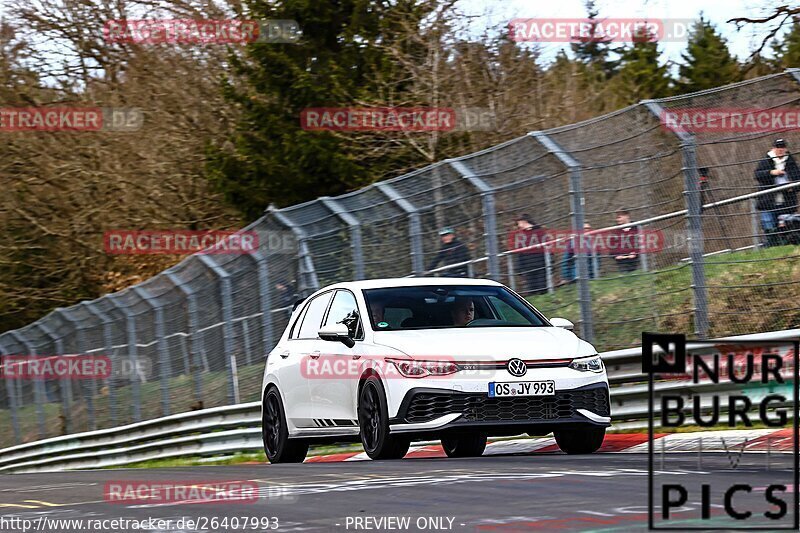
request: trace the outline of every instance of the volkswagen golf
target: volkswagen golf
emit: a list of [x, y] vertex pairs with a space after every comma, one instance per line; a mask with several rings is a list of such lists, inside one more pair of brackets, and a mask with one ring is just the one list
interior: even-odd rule
[[339, 283], [317, 291], [296, 307], [280, 340], [268, 355], [263, 380], [262, 429], [265, 452], [270, 462], [303, 462], [311, 443], [360, 441], [371, 459], [403, 458], [413, 440], [440, 439], [448, 457], [481, 456], [489, 436], [546, 435], [552, 432], [560, 449], [569, 454], [591, 453], [599, 449], [610, 421], [609, 390], [605, 366], [594, 348], [571, 332], [572, 322], [558, 318], [547, 319], [527, 301], [499, 282], [458, 278], [398, 278]]

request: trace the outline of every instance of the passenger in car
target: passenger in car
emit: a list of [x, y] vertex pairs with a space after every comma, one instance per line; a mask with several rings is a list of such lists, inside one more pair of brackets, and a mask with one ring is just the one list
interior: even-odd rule
[[384, 321], [385, 309], [385, 302], [381, 301], [371, 301], [369, 306], [370, 310], [370, 314], [372, 319], [375, 324]]
[[453, 321], [453, 325], [458, 326], [465, 326], [470, 322], [475, 319], [475, 307], [472, 299], [466, 298], [457, 298], [452, 305], [451, 312], [451, 316]]

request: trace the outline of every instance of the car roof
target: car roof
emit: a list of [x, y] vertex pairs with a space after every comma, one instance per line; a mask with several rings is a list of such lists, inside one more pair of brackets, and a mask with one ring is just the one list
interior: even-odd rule
[[501, 286], [503, 285], [493, 280], [486, 279], [464, 278], [432, 277], [407, 277], [403, 278], [386, 278], [365, 280], [339, 283], [327, 286], [320, 290], [328, 290], [336, 288], [365, 289], [435, 285], [454, 285]]

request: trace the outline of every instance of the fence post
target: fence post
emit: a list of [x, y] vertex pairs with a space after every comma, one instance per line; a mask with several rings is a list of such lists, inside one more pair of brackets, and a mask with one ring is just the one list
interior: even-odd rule
[[689, 134], [682, 134], [682, 151], [684, 166], [684, 178], [687, 212], [687, 223], [689, 228], [690, 242], [690, 257], [692, 268], [692, 285], [694, 298], [695, 316], [695, 334], [702, 339], [707, 337], [708, 331], [708, 312], [705, 273], [704, 245], [701, 214], [702, 208], [701, 191], [697, 171], [694, 136]]
[[[46, 423], [44, 411], [45, 396], [44, 391], [44, 381], [35, 377], [32, 384], [34, 392], [34, 401], [36, 405], [37, 419], [40, 438], [45, 438], [47, 434], [46, 429]], [[9, 335], [13, 337], [18, 343], [24, 347], [27, 352], [26, 356], [32, 356], [36, 355], [32, 345], [25, 336], [17, 331], [10, 331]]]
[[159, 358], [159, 373], [161, 393], [162, 416], [168, 416], [170, 412], [169, 378], [171, 373], [171, 368], [168, 350], [166, 345], [164, 321], [163, 306], [159, 303], [158, 298], [152, 295], [139, 284], [131, 288], [154, 312], [154, 328], [156, 345]]
[[112, 366], [112, 371], [108, 381], [108, 395], [109, 417], [110, 427], [116, 426], [118, 421], [117, 416], [117, 407], [115, 381], [115, 372], [119, 371], [119, 366], [114, 355], [112, 328], [112, 322], [108, 316], [99, 309], [95, 307], [95, 303], [90, 301], [82, 303], [88, 312], [99, 318], [103, 325], [103, 339], [106, 351]]
[[274, 336], [272, 322], [271, 284], [268, 260], [263, 250], [260, 248], [246, 255], [255, 262], [258, 272], [260, 309], [261, 315], [262, 341], [266, 355], [274, 346]]
[[213, 260], [210, 255], [198, 254], [197, 258], [219, 279], [220, 297], [222, 305], [223, 333], [223, 345], [229, 382], [228, 403], [232, 405], [240, 402], [237, 375], [237, 366], [233, 343], [233, 315], [232, 292], [230, 274]]
[[462, 161], [455, 159], [445, 160], [464, 178], [474, 187], [479, 191], [482, 201], [482, 207], [484, 223], [484, 234], [487, 259], [487, 277], [491, 279], [500, 280], [501, 278], [498, 256], [496, 213], [495, 201], [493, 188], [487, 184], [484, 180], [479, 177]]
[[199, 331], [200, 327], [199, 312], [195, 290], [188, 285], [173, 272], [168, 269], [165, 273], [170, 281], [184, 294], [187, 300], [187, 306], [190, 354], [189, 366], [193, 384], [194, 399], [197, 401], [202, 401], [202, 397], [201, 355], [204, 351], [204, 343], [203, 332]]
[[[639, 254], [641, 267], [644, 272], [649, 272], [649, 265], [648, 254], [647, 252]], [[643, 235], [644, 229], [645, 228], [641, 225], [636, 226], [639, 235]]]
[[131, 400], [133, 421], [137, 422], [141, 421], [141, 395], [139, 377], [135, 371], [138, 367], [138, 355], [137, 336], [135, 320], [135, 315], [128, 309], [124, 306], [118, 303], [116, 297], [112, 295], [108, 297], [111, 304], [126, 316], [126, 335], [129, 359], [132, 373], [130, 382], [131, 390]]
[[[689, 232], [690, 259], [692, 267], [692, 283], [695, 318], [695, 334], [700, 338], [706, 338], [708, 331], [708, 313], [703, 254], [704, 250], [701, 213], [702, 209], [702, 194], [698, 175], [695, 148], [695, 139], [692, 134], [673, 127], [672, 132], [680, 142], [683, 162], [684, 186], [685, 203], [687, 208], [687, 223]], [[641, 102], [657, 120], [662, 121], [664, 109], [659, 102], [652, 100], [648, 100]]]
[[411, 202], [404, 198], [390, 185], [386, 182], [376, 182], [375, 187], [396, 204], [402, 210], [407, 214], [409, 225], [410, 251], [412, 262], [412, 271], [415, 276], [422, 276], [425, 270], [422, 241], [422, 226], [419, 211]]
[[756, 208], [756, 198], [751, 198], [749, 203], [750, 207], [751, 221], [752, 234], [753, 248], [756, 249], [760, 246], [761, 242], [760, 235], [761, 231], [761, 227], [760, 223], [759, 214]]
[[[83, 394], [87, 407], [87, 420], [89, 430], [96, 430], [96, 421], [94, 401], [97, 392], [96, 385], [96, 378], [89, 380], [90, 386], [86, 387], [83, 380], [79, 381], [77, 384]], [[79, 355], [83, 355], [88, 354], [84, 328], [80, 327], [77, 320], [70, 315], [73, 310], [69, 308], [58, 308], [53, 312], [58, 314], [71, 324], [76, 334]]]
[[[572, 230], [580, 235], [583, 231], [585, 222], [584, 210], [585, 204], [585, 199], [582, 187], [582, 178], [581, 165], [571, 154], [567, 152], [544, 132], [536, 131], [529, 134], [533, 137], [549, 152], [559, 159], [569, 170], [569, 193], [571, 206]], [[594, 339], [594, 330], [591, 293], [589, 286], [589, 255], [579, 241], [574, 250], [578, 283], [578, 294], [581, 318], [581, 335], [584, 340], [591, 343]]]
[[272, 205], [266, 210], [270, 213], [283, 225], [290, 229], [298, 241], [300, 267], [299, 265], [300, 281], [300, 289], [306, 291], [313, 292], [320, 288], [316, 272], [307, 242], [308, 237], [305, 231], [291, 219], [286, 214], [283, 210], [279, 209]]
[[[60, 380], [62, 411], [64, 419], [64, 428], [65, 434], [72, 433], [72, 415], [71, 411], [72, 389], [71, 379], [67, 376], [63, 376]], [[45, 354], [48, 356], [64, 356], [63, 342], [61, 338], [56, 336], [54, 331], [41, 320], [35, 324], [42, 332], [52, 340], [55, 345], [56, 354]]]
[[[9, 373], [5, 373], [5, 378], [9, 407], [14, 435], [15, 443], [18, 444], [22, 442], [22, 438], [19, 423], [17, 402], [15, 386]], [[2, 337], [0, 337], [0, 361], [3, 365], [8, 363], [3, 357], [12, 355], [5, 347], [2, 341]]]
[[355, 280], [361, 280], [365, 279], [364, 261], [362, 243], [361, 225], [358, 219], [354, 215], [347, 211], [335, 200], [329, 197], [320, 197], [321, 203], [346, 224], [350, 227], [352, 256], [354, 261], [355, 271]]

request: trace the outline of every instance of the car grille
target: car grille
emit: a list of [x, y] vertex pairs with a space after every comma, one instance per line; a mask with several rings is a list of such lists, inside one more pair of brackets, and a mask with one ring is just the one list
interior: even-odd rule
[[609, 416], [609, 406], [608, 389], [604, 387], [558, 391], [555, 396], [541, 397], [490, 398], [485, 394], [432, 393], [424, 392], [415, 394], [408, 407], [405, 418], [408, 423], [426, 422], [450, 413], [460, 413], [465, 416], [461, 420], [480, 421], [556, 420], [575, 418], [577, 409], [586, 409], [602, 416]]

